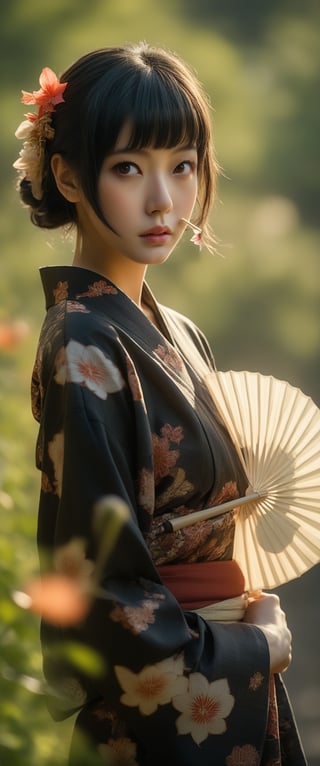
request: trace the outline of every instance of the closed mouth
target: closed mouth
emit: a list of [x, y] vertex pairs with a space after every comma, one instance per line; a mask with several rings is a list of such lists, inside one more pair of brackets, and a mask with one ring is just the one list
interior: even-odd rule
[[171, 235], [172, 233], [171, 229], [168, 227], [157, 226], [144, 232], [139, 236], [144, 237], [159, 237], [167, 235]]

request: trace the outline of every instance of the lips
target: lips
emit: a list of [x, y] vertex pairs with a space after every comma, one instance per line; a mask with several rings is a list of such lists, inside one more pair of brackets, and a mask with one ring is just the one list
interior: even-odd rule
[[144, 237], [160, 237], [166, 235], [171, 235], [172, 233], [171, 229], [169, 227], [165, 226], [156, 226], [144, 232], [139, 236]]

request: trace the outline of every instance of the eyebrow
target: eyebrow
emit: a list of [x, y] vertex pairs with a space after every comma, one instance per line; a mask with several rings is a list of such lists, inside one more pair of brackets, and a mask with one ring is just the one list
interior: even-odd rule
[[[141, 154], [146, 156], [153, 150], [153, 146], [148, 149], [140, 148], [136, 148], [120, 147], [119, 149], [115, 149], [111, 152], [111, 156], [115, 155], [128, 154]], [[172, 151], [177, 153], [185, 151], [197, 150], [197, 147], [195, 145], [185, 144], [187, 145], [168, 147], [159, 147], [159, 151], [161, 148], [168, 149]]]

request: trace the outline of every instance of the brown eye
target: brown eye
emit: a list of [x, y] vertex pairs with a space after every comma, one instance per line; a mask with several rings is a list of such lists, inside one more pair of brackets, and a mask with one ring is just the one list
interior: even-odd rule
[[118, 175], [125, 176], [134, 175], [139, 173], [139, 170], [136, 164], [131, 162], [121, 162], [116, 165], [114, 169]]
[[191, 173], [194, 169], [194, 165], [195, 164], [190, 161], [182, 161], [182, 162], [178, 164], [175, 168], [174, 173], [176, 174], [183, 175], [187, 175]]

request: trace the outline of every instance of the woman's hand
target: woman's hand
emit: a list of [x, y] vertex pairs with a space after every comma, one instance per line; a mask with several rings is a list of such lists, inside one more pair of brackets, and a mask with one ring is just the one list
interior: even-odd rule
[[291, 661], [291, 643], [292, 637], [287, 625], [285, 614], [281, 608], [279, 599], [277, 595], [261, 593], [250, 601], [243, 619], [243, 622], [254, 624], [262, 630], [268, 643], [270, 658], [270, 667], [271, 673], [280, 673], [287, 669]]

